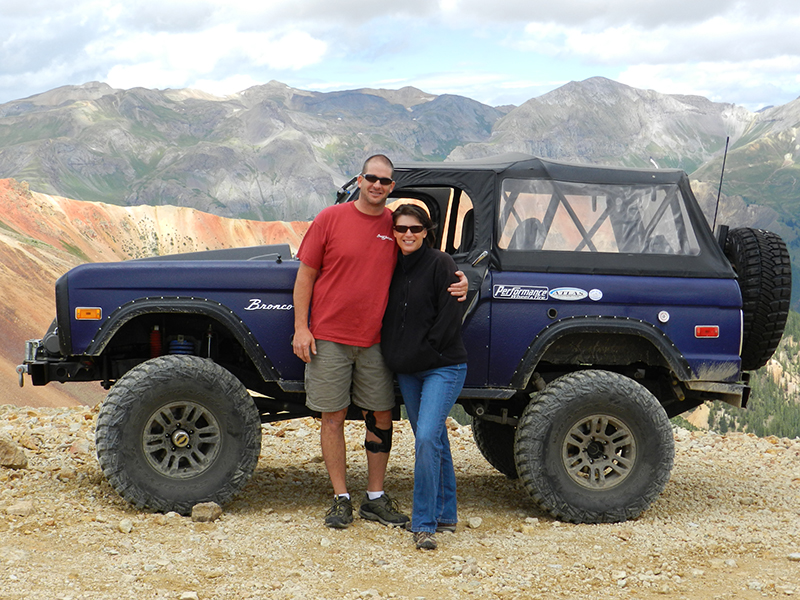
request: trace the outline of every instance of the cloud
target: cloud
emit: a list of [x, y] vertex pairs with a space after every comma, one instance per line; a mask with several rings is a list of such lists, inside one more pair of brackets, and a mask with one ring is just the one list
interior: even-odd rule
[[481, 23], [549, 23], [573, 27], [601, 29], [630, 25], [645, 29], [704, 22], [715, 16], [729, 15], [751, 21], [792, 16], [797, 13], [795, 0], [702, 0], [673, 0], [669, 2], [658, 0], [564, 0], [557, 2], [539, 3], [526, 0], [506, 0], [488, 3], [483, 0], [455, 0], [448, 5], [450, 17], [464, 22]]
[[470, 97], [474, 90], [502, 84], [502, 76], [497, 74], [463, 71], [457, 71], [448, 73], [432, 73], [415, 78], [413, 82], [409, 80], [404, 80], [401, 85], [412, 85], [432, 94], [455, 94]]
[[214, 27], [215, 7], [212, 3], [192, 0], [141, 0], [134, 2], [117, 4], [118, 12], [114, 20], [122, 27], [136, 31], [176, 33], [198, 31]]
[[265, 81], [256, 80], [248, 75], [235, 75], [221, 79], [198, 79], [188, 84], [187, 87], [199, 89], [210, 93], [214, 95], [222, 97], [234, 94], [254, 86], [263, 84]]
[[[522, 52], [616, 70], [615, 79], [634, 87], [654, 89], [663, 93], [684, 93], [702, 95], [718, 101], [736, 102], [754, 109], [773, 103], [783, 103], [797, 96], [797, 74], [800, 63], [800, 47], [796, 40], [796, 32], [800, 27], [800, 18], [793, 3], [780, 0], [773, 2], [727, 2], [717, 13], [711, 12], [714, 2], [695, 1], [696, 10], [681, 10], [681, 5], [659, 3], [659, 8], [644, 4], [637, 12], [628, 1], [609, 3], [609, 11], [602, 14], [598, 11], [599, 3], [580, 3], [588, 7], [582, 18], [572, 13], [577, 3], [568, 0], [556, 9], [543, 12], [525, 26], [520, 35], [510, 36], [506, 43]], [[684, 16], [661, 15], [663, 5]]]
[[800, 16], [794, 15], [780, 22], [771, 19], [758, 22], [725, 19], [719, 16], [680, 28], [663, 25], [649, 30], [628, 24], [598, 29], [582, 29], [572, 26], [532, 23], [526, 24], [523, 36], [512, 44], [521, 50], [536, 51], [554, 55], [577, 57], [597, 63], [626, 63], [640, 61], [659, 63], [689, 62], [703, 60], [735, 61], [774, 57], [789, 53], [800, 54], [795, 32], [800, 25]]
[[195, 32], [168, 33], [162, 32], [129, 34], [123, 37], [109, 37], [94, 42], [87, 47], [87, 52], [98, 61], [104, 58], [115, 64], [108, 73], [118, 76], [122, 73], [136, 74], [137, 79], [146, 78], [147, 70], [154, 69], [158, 72], [169, 72], [174, 73], [179, 84], [197, 74], [210, 74], [219, 63], [228, 59], [234, 59], [245, 65], [275, 69], [298, 69], [320, 61], [328, 45], [303, 31], [291, 31], [275, 33], [239, 32], [230, 23]]
[[[6, 34], [0, 41], [0, 89], [31, 88], [30, 94], [69, 83], [78, 84], [94, 79], [104, 80], [114, 87], [180, 87], [195, 82], [232, 81], [242, 73], [213, 73], [221, 65], [235, 65], [245, 72], [261, 69], [291, 71], [319, 62], [327, 52], [327, 43], [302, 30], [286, 27], [263, 31], [239, 30], [234, 22], [214, 23], [216, 8], [209, 3], [179, 2], [145, 2], [136, 4], [103, 6], [90, 1], [69, 9], [51, 8], [44, 18], [35, 19], [20, 11], [5, 12], [5, 5], [0, 9]], [[211, 87], [227, 87], [218, 82]], [[42, 10], [47, 3], [37, 2]]]
[[245, 87], [275, 79], [299, 88], [325, 90], [348, 88], [413, 85], [429, 92], [462, 94], [486, 103], [521, 103], [564, 82], [599, 75], [666, 93], [684, 91], [752, 106], [783, 103], [797, 96], [800, 16], [794, 0], [566, 0], [538, 4], [525, 0], [387, 0], [369, 5], [360, 0], [271, 0], [259, 3], [248, 0], [74, 0], [70, 4], [55, 0], [0, 0], [0, 103], [63, 85], [102, 79], [115, 87], [200, 87], [213, 93], [232, 93], [237, 82]]
[[634, 87], [662, 91], [674, 94], [700, 95], [717, 102], [731, 102], [730, 97], [738, 97], [738, 103], [756, 110], [771, 104], [765, 98], [777, 98], [798, 87], [800, 68], [800, 57], [783, 56], [770, 59], [741, 62], [705, 62], [688, 65], [683, 63], [657, 65], [643, 64], [628, 66], [616, 80]]

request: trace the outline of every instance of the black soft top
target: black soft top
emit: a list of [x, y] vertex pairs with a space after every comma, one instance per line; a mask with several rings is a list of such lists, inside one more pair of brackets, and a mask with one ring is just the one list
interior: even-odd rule
[[[473, 260], [483, 251], [489, 249], [492, 257], [492, 266], [497, 269], [545, 272], [631, 274], [659, 276], [734, 278], [735, 274], [713, 234], [691, 189], [688, 177], [683, 171], [675, 169], [643, 169], [575, 164], [547, 160], [521, 153], [511, 153], [478, 159], [438, 163], [420, 162], [395, 164], [394, 174], [397, 184], [393, 196], [402, 195], [403, 188], [453, 187], [463, 190], [474, 203], [475, 241], [466, 260]], [[497, 227], [501, 187], [505, 179], [532, 179], [569, 183], [626, 186], [675, 186], [680, 190], [700, 248], [697, 255], [659, 255], [592, 252], [571, 252], [540, 250], [533, 252], [510, 252], [497, 246], [499, 235]]]

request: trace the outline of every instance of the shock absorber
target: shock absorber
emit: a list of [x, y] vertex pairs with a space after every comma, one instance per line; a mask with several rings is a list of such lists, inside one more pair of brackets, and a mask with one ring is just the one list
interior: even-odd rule
[[150, 333], [150, 358], [156, 358], [162, 354], [162, 347], [161, 334], [160, 330], [159, 325], [154, 325]]
[[214, 337], [213, 332], [212, 326], [210, 323], [206, 334], [206, 358], [212, 358], [212, 342]]

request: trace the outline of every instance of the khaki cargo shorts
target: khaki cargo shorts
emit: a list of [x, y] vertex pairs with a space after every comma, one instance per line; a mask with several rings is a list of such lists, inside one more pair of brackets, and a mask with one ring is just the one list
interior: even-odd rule
[[379, 343], [367, 348], [341, 344], [324, 340], [316, 340], [317, 355], [312, 355], [311, 362], [306, 364], [305, 371], [306, 407], [317, 412], [336, 412], [346, 408], [352, 403], [364, 410], [377, 411], [391, 410], [395, 404], [393, 374], [386, 366], [381, 353]]

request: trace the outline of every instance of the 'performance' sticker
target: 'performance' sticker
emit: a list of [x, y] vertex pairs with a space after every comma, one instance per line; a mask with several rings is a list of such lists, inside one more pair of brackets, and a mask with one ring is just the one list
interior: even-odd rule
[[515, 300], [543, 301], [547, 300], [549, 289], [546, 287], [533, 286], [505, 285], [499, 284], [493, 286], [493, 298]]

